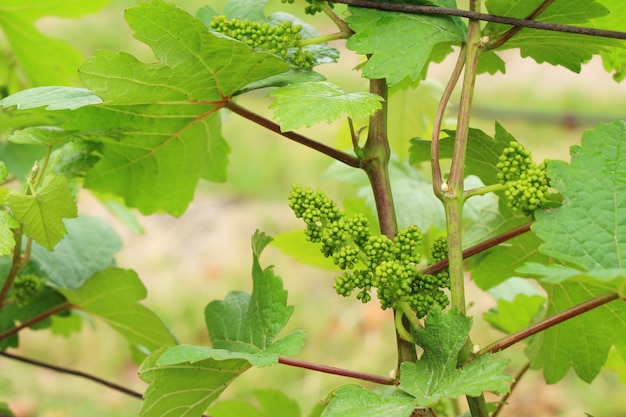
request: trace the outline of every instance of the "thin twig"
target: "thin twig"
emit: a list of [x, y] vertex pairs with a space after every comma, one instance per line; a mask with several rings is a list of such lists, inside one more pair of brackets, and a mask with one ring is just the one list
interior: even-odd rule
[[431, 144], [431, 165], [433, 184], [433, 188], [435, 195], [441, 199], [443, 194], [442, 185], [443, 187], [443, 180], [439, 158], [439, 141], [441, 128], [448, 103], [461, 75], [466, 60], [465, 47], [463, 47], [460, 52], [456, 64], [449, 81], [444, 90], [437, 109], [434, 120]]
[[53, 315], [68, 309], [71, 308], [71, 303], [65, 302], [45, 311], [30, 319], [25, 321], [19, 325], [4, 332], [0, 334], [0, 340], [3, 340], [15, 334], [24, 329], [42, 321], [52, 316]]
[[[515, 26], [493, 41], [488, 43], [485, 47], [486, 50], [496, 49], [501, 46], [513, 37], [513, 36], [523, 29], [521, 26]], [[554, 2], [554, 0], [544, 0], [536, 9], [525, 18], [525, 20], [534, 20]]]
[[619, 295], [615, 293], [609, 292], [590, 299], [551, 316], [526, 328], [498, 340], [492, 343], [478, 352], [475, 357], [479, 357], [487, 353], [494, 353], [505, 349], [529, 337], [546, 329], [578, 316], [584, 313], [615, 300], [620, 299]]
[[269, 130], [310, 148], [318, 151], [349, 166], [356, 168], [360, 168], [360, 162], [358, 158], [354, 156], [314, 140], [292, 131], [283, 132], [278, 124], [237, 104], [233, 100], [226, 101], [225, 107], [237, 114]]
[[341, 376], [372, 382], [385, 385], [394, 385], [396, 382], [393, 378], [358, 371], [354, 371], [346, 369], [299, 360], [289, 357], [279, 356], [279, 363], [290, 366], [317, 371], [319, 372]]
[[[506, 241], [516, 237], [529, 231], [533, 222], [529, 222], [516, 227], [508, 231], [496, 236], [479, 243], [463, 251], [463, 259], [468, 258], [500, 244]], [[434, 274], [447, 268], [449, 264], [448, 258], [423, 268], [419, 273], [426, 274]]]
[[368, 8], [387, 11], [395, 11], [416, 14], [454, 16], [484, 21], [528, 28], [551, 31], [617, 39], [626, 39], [626, 32], [567, 25], [514, 18], [452, 8], [391, 3], [381, 2], [370, 0], [326, 0], [330, 2], [346, 4], [357, 7]]
[[527, 363], [516, 375], [512, 384], [511, 384], [509, 392], [504, 395], [500, 401], [498, 407], [491, 417], [497, 417], [506, 404], [508, 399], [511, 395], [518, 384], [520, 380], [526, 373], [530, 368], [530, 363]]
[[36, 360], [13, 354], [6, 352], [0, 352], [0, 356], [1, 356], [50, 370], [61, 373], [80, 377], [94, 382], [138, 399], [143, 399], [143, 395], [139, 393], [117, 384], [89, 374], [79, 371], [59, 366], [46, 363]]

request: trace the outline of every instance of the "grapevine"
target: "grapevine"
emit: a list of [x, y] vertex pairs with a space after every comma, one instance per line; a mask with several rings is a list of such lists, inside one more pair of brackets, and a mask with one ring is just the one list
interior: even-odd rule
[[525, 214], [529, 216], [537, 209], [545, 205], [547, 201], [548, 191], [548, 179], [546, 173], [546, 168], [544, 163], [538, 165], [532, 160], [530, 152], [517, 142], [513, 141], [504, 149], [497, 165], [499, 171], [497, 175], [500, 183], [506, 186], [505, 193], [509, 207], [515, 211], [520, 210]]
[[315, 59], [311, 53], [300, 46], [302, 25], [294, 25], [289, 21], [285, 21], [280, 23], [276, 26], [266, 23], [254, 22], [249, 20], [229, 19], [225, 16], [221, 15], [212, 17], [213, 18], [209, 27], [215, 31], [240, 41], [248, 45], [251, 49], [266, 51], [276, 55], [280, 56], [288, 62], [298, 68], [309, 69], [314, 65]]
[[[392, 308], [398, 309], [402, 303], [406, 303], [415, 311], [418, 318], [423, 318], [434, 305], [444, 308], [450, 303], [442, 288], [449, 288], [449, 277], [446, 270], [433, 275], [418, 273], [423, 242], [421, 230], [415, 224], [401, 230], [393, 241], [383, 235], [371, 234], [367, 219], [361, 214], [356, 214], [349, 217], [338, 209], [335, 203], [321, 192], [315, 192], [307, 187], [294, 186], [289, 196], [289, 205], [297, 217], [303, 219], [306, 225], [305, 236], [308, 241], [321, 244], [321, 252], [326, 257], [332, 258], [334, 263], [345, 272], [335, 278], [334, 288], [338, 294], [347, 297], [357, 290], [356, 298], [366, 304], [372, 298], [370, 291], [375, 287], [382, 309]], [[440, 238], [435, 241], [430, 262], [434, 263], [447, 257], [447, 244]]]

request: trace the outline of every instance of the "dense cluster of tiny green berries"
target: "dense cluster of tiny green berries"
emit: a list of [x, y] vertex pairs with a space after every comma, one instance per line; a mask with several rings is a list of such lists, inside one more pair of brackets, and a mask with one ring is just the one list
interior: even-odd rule
[[43, 279], [33, 274], [24, 274], [16, 276], [12, 289], [12, 297], [17, 306], [21, 307], [25, 305], [36, 293], [40, 291], [43, 285]]
[[[317, 13], [322, 11], [321, 3], [327, 3], [319, 0], [306, 0], [308, 4], [305, 8], [305, 13], [310, 15], [314, 15]], [[295, 0], [281, 0], [282, 3], [293, 4]], [[334, 3], [328, 3], [328, 5], [332, 8], [334, 7]]]
[[263, 50], [279, 56], [298, 68], [310, 69], [316, 60], [311, 53], [300, 46], [302, 25], [294, 25], [289, 21], [284, 21], [275, 26], [268, 23], [255, 22], [247, 20], [231, 19], [227, 19], [225, 15], [213, 16], [210, 26], [212, 30], [243, 42], [251, 48], [257, 50]]
[[[348, 296], [357, 290], [357, 298], [365, 303], [371, 300], [370, 291], [374, 288], [383, 309], [398, 308], [399, 303], [407, 303], [416, 313], [419, 318], [425, 316], [434, 304], [443, 308], [448, 305], [449, 301], [442, 288], [449, 288], [449, 277], [445, 271], [434, 275], [418, 274], [416, 268], [421, 259], [422, 234], [418, 226], [411, 226], [400, 231], [393, 241], [383, 235], [372, 235], [366, 217], [361, 214], [348, 216], [337, 208], [336, 204], [321, 192], [315, 192], [309, 188], [294, 186], [289, 196], [289, 205], [297, 217], [303, 219], [306, 224], [305, 236], [308, 241], [321, 244], [321, 251], [324, 256], [332, 258], [335, 264], [346, 272], [335, 278], [334, 288], [339, 295]], [[447, 243], [437, 240], [433, 249], [433, 256], [447, 257]], [[440, 258], [433, 258], [431, 262], [436, 262]]]
[[505, 193], [509, 206], [514, 210], [520, 210], [527, 215], [531, 215], [537, 209], [546, 204], [548, 193], [548, 182], [546, 171], [545, 164], [537, 165], [532, 159], [529, 151], [516, 141], [512, 141], [504, 150], [497, 165], [498, 172], [498, 179], [501, 184], [508, 185]]

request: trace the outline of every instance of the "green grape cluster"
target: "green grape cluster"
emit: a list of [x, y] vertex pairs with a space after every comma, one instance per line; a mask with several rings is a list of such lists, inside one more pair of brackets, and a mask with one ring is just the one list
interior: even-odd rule
[[284, 21], [275, 26], [268, 23], [253, 22], [249, 20], [227, 19], [225, 15], [213, 16], [210, 26], [212, 30], [243, 42], [251, 48], [257, 50], [262, 50], [280, 56], [288, 62], [298, 68], [309, 69], [314, 65], [315, 59], [311, 53], [300, 46], [302, 25], [294, 25], [289, 21]]
[[[307, 4], [308, 4], [305, 8], [305, 13], [310, 15], [314, 15], [317, 13], [322, 11], [321, 3], [326, 3], [326, 2], [318, 0], [306, 0]], [[295, 0], [282, 0], [280, 1], [284, 4], [293, 4]], [[328, 3], [328, 5], [332, 8], [334, 8], [334, 3]]]
[[546, 173], [546, 168], [544, 163], [538, 165], [532, 160], [530, 152], [517, 142], [513, 141], [504, 149], [497, 165], [499, 172], [497, 175], [500, 183], [507, 186], [505, 193], [509, 205], [514, 211], [520, 210], [525, 214], [531, 216], [535, 210], [545, 205], [548, 195], [548, 179]]
[[[334, 263], [345, 272], [336, 278], [333, 286], [338, 294], [347, 297], [357, 290], [356, 298], [365, 303], [371, 300], [371, 290], [375, 289], [382, 308], [398, 308], [400, 303], [407, 303], [416, 313], [419, 318], [425, 316], [433, 305], [439, 305], [442, 309], [450, 303], [442, 288], [449, 288], [449, 277], [444, 273], [430, 275], [417, 273], [417, 266], [421, 260], [422, 233], [418, 227], [413, 225], [401, 230], [393, 240], [383, 235], [371, 235], [367, 218], [361, 214], [348, 216], [337, 208], [336, 204], [321, 192], [316, 192], [307, 187], [294, 186], [289, 196], [289, 205], [297, 217], [303, 219], [306, 225], [305, 236], [308, 241], [321, 244], [321, 251], [324, 256], [332, 258]], [[447, 246], [435, 246], [435, 255], [442, 254], [447, 258]]]
[[23, 307], [36, 293], [40, 291], [43, 285], [43, 279], [33, 274], [24, 274], [16, 276], [12, 289], [12, 296], [14, 301], [18, 307]]

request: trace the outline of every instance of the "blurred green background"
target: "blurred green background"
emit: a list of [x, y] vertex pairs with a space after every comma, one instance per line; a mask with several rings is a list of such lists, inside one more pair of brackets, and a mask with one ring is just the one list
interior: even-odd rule
[[[302, 227], [287, 208], [286, 198], [292, 183], [321, 188], [337, 195], [346, 189], [324, 174], [331, 161], [280, 137], [260, 129], [234, 115], [226, 115], [225, 135], [232, 149], [228, 183], [200, 185], [196, 200], [181, 218], [159, 215], [138, 219], [146, 232], [136, 235], [117, 220], [86, 192], [81, 195], [81, 211], [109, 219], [126, 242], [117, 259], [119, 266], [137, 270], [149, 291], [145, 304], [160, 314], [182, 343], [209, 344], [203, 320], [204, 306], [212, 300], [223, 298], [229, 290], [250, 290], [250, 237], [257, 228], [274, 235]], [[551, 158], [568, 159], [569, 146], [580, 142], [582, 132], [599, 122], [626, 118], [626, 84], [616, 84], [595, 59], [580, 74], [518, 58], [517, 50], [508, 52], [506, 75], [478, 77], [473, 126], [491, 134], [496, 119], [520, 141], [533, 150], [536, 159]], [[296, 310], [286, 332], [303, 328], [309, 336], [300, 358], [385, 375], [395, 367], [395, 346], [390, 312], [381, 312], [375, 302], [364, 306], [353, 299], [342, 299], [333, 294], [331, 273], [298, 264], [270, 246], [262, 258], [264, 265], [275, 265], [277, 274], [282, 276]], [[139, 411], [140, 401], [85, 380], [0, 358], [0, 401], [7, 401], [19, 417], [133, 416]], [[12, 352], [90, 373], [143, 392], [144, 388], [124, 341], [114, 332], [98, 321], [67, 338], [34, 331], [21, 332], [21, 349]], [[626, 416], [626, 390], [615, 373], [605, 371], [589, 386], [571, 375], [556, 386], [546, 386], [538, 371], [526, 375], [510, 399], [511, 405], [501, 416], [584, 416], [585, 411], [594, 416]], [[135, 40], [124, 21], [123, 10], [139, 2], [127, 0], [115, 0], [100, 13], [75, 20], [45, 18], [37, 24], [48, 35], [65, 39], [88, 56], [98, 49], [125, 50], [147, 61], [155, 60], [147, 48]], [[250, 370], [225, 391], [223, 398], [251, 398], [254, 388], [280, 388], [301, 403], [304, 415], [334, 387], [354, 381], [283, 366]], [[336, 42], [343, 55], [338, 65], [324, 65], [318, 70], [347, 91], [365, 91], [368, 84], [353, 69], [360, 60]], [[345, 146], [345, 122], [301, 131], [323, 142]], [[422, 119], [427, 131], [435, 102], [416, 94], [401, 107], [408, 115]], [[435, 93], [442, 89], [454, 61], [450, 59], [431, 68], [427, 89]], [[477, 319], [495, 303], [469, 283], [469, 298], [475, 302], [469, 311]], [[244, 98], [246, 104], [269, 116], [265, 90]], [[486, 344], [501, 335], [479, 324], [472, 338]], [[286, 5], [270, 0], [266, 13], [282, 9], [301, 16], [302, 5]], [[524, 364], [521, 346], [505, 354], [512, 358], [512, 372]], [[193, 14], [205, 1], [178, 0], [176, 4]], [[321, 33], [334, 30], [322, 16], [313, 19]], [[222, 8], [223, 0], [209, 3], [218, 11]], [[454, 118], [454, 108], [450, 108], [449, 117]]]

